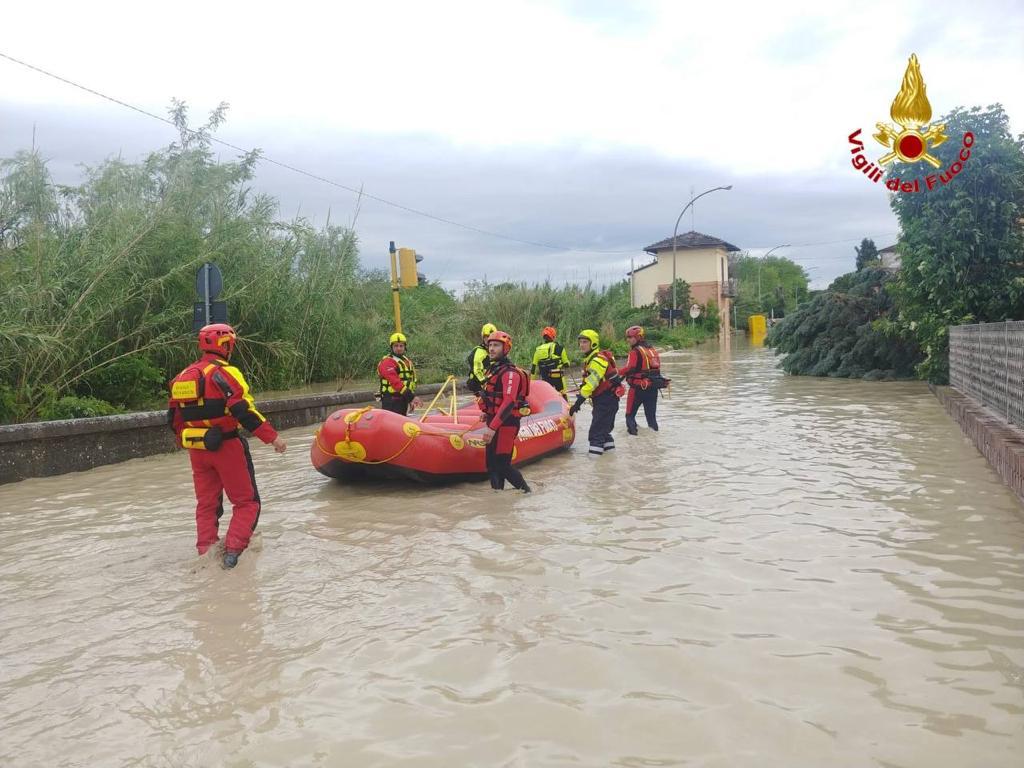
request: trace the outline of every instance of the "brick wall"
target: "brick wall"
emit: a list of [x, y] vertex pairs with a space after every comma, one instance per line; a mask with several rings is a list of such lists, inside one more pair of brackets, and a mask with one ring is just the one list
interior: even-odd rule
[[932, 386], [932, 390], [949, 414], [968, 438], [970, 438], [1003, 480], [1024, 503], [1024, 430], [1013, 425], [960, 392], [950, 387]]

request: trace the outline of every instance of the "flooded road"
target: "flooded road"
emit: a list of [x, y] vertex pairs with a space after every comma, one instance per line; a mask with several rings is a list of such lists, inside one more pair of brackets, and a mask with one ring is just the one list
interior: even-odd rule
[[785, 378], [768, 351], [739, 346], [730, 353], [707, 347], [665, 357], [674, 393], [660, 404], [661, 433], [627, 437], [619, 416], [616, 451], [597, 460], [586, 457], [587, 407], [581, 415], [582, 436], [573, 451], [524, 470], [536, 493], [492, 492], [485, 482], [442, 489], [382, 485], [343, 487], [316, 474], [307, 459], [312, 427], [289, 431], [289, 453], [253, 449], [264, 507], [256, 544], [231, 573], [194, 554], [193, 504], [187, 458], [183, 454], [147, 458], [81, 473], [0, 486], [0, 766], [619, 766], [998, 767], [1020, 765], [1024, 744], [1024, 525], [1019, 504], [922, 385]]

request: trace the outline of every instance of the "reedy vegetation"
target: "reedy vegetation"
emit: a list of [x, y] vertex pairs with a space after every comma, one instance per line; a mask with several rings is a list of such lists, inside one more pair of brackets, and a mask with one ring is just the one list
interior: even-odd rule
[[[230, 320], [244, 338], [235, 355], [256, 389], [280, 389], [305, 383], [371, 376], [393, 325], [388, 275], [360, 266], [355, 232], [329, 223], [319, 229], [303, 218], [280, 222], [277, 201], [250, 188], [259, 153], [220, 163], [211, 148], [211, 134], [224, 120], [225, 108], [218, 108], [200, 130], [188, 129], [186, 106], [177, 102], [170, 113], [181, 134], [178, 141], [134, 164], [116, 157], [86, 170], [81, 185], [55, 186], [37, 149], [0, 162], [0, 422], [95, 415], [159, 405], [166, 380], [196, 355], [191, 319], [196, 269], [208, 260], [222, 268]], [[464, 371], [464, 360], [484, 321], [493, 322], [514, 335], [514, 359], [527, 365], [544, 325], [555, 324], [572, 354], [575, 335], [584, 327], [596, 327], [609, 342], [621, 342], [626, 325], [655, 323], [656, 309], [632, 310], [626, 283], [607, 288], [472, 284], [461, 299], [431, 283], [403, 293], [403, 325], [423, 380]], [[717, 329], [717, 315], [666, 338], [667, 343], [691, 346]]]

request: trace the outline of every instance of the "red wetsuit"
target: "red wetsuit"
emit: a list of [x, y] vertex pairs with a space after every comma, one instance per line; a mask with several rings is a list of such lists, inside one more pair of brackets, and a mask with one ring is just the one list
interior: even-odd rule
[[492, 488], [503, 489], [507, 479], [516, 489], [527, 489], [528, 485], [522, 475], [511, 463], [515, 440], [520, 428], [521, 412], [526, 406], [526, 398], [529, 392], [529, 376], [505, 358], [492, 362], [488, 372], [488, 377], [484, 384], [479, 403], [486, 417], [487, 425], [495, 434], [486, 449], [487, 466]]
[[[196, 497], [197, 549], [203, 555], [218, 539], [219, 520], [223, 513], [223, 495], [225, 491], [234, 509], [224, 544], [227, 551], [240, 552], [246, 548], [259, 518], [261, 506], [252, 460], [247, 441], [238, 433], [241, 426], [265, 443], [272, 444], [278, 435], [275, 429], [256, 408], [241, 371], [216, 354], [208, 353], [185, 369], [171, 382], [172, 392], [168, 414], [170, 424], [181, 444], [188, 434], [184, 430], [220, 429], [223, 441], [214, 451], [195, 446], [189, 448]], [[191, 394], [175, 387], [178, 382], [196, 383]]]

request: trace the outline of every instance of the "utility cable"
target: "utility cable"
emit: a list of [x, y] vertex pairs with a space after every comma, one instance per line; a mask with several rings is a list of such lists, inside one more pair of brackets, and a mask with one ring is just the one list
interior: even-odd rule
[[[261, 161], [293, 172], [402, 211], [431, 220], [480, 234], [513, 242], [557, 251], [604, 254], [619, 254], [638, 253], [642, 249], [612, 250], [592, 249], [562, 246], [544, 242], [522, 239], [467, 224], [440, 216], [378, 196], [274, 159], [260, 152], [258, 156]], [[0, 57], [33, 71], [163, 123], [180, 128], [171, 120], [86, 86], [0, 51]], [[253, 150], [246, 149], [219, 138], [207, 135], [210, 141], [248, 155], [253, 154]], [[200, 132], [186, 128], [187, 132], [197, 136]]]
[[[264, 162], [346, 191], [356, 195], [411, 214], [476, 233], [513, 242], [557, 251], [598, 254], [634, 254], [647, 252], [640, 248], [617, 250], [591, 249], [556, 245], [544, 242], [522, 239], [467, 224], [437, 215], [378, 196], [274, 159], [258, 151], [258, 159]], [[117, 98], [111, 96], [62, 76], [0, 51], [0, 57], [35, 72], [175, 128], [180, 129], [174, 121]], [[247, 155], [253, 154], [254, 150], [244, 148], [219, 138], [206, 134], [206, 138], [215, 143]], [[851, 242], [856, 242], [859, 238], [811, 243], [793, 244], [789, 248], [802, 248]], [[185, 127], [186, 132], [199, 136], [200, 132]]]

